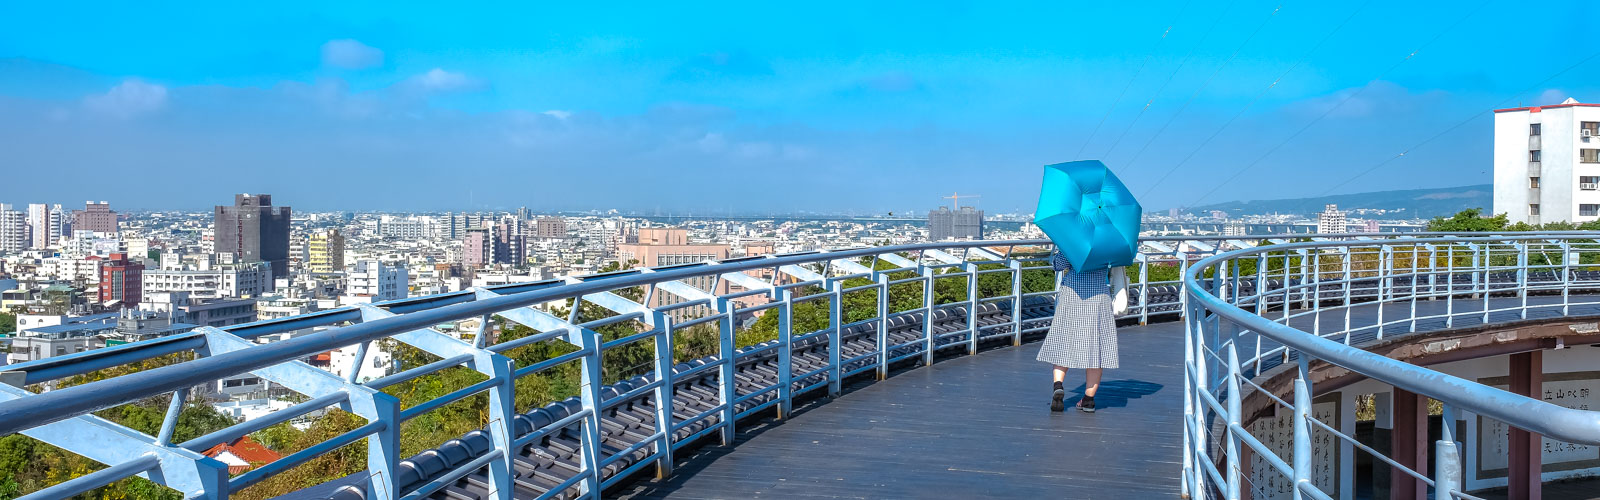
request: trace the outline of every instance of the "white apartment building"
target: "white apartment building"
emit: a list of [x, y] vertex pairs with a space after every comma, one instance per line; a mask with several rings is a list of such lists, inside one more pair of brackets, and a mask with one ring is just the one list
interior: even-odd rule
[[1494, 213], [1507, 213], [1509, 221], [1536, 224], [1561, 221], [1577, 223], [1600, 220], [1600, 104], [1584, 104], [1570, 98], [1559, 104], [1495, 110], [1494, 141]]
[[1323, 212], [1318, 214], [1318, 227], [1317, 232], [1320, 234], [1339, 234], [1347, 232], [1347, 227], [1346, 214], [1338, 209], [1336, 204], [1327, 204]]
[[408, 273], [404, 264], [374, 260], [361, 260], [347, 272], [347, 295], [371, 297], [373, 302], [404, 298], [408, 296]]
[[11, 204], [0, 204], [0, 252], [20, 252], [29, 248], [28, 229], [25, 214], [20, 211], [14, 210]]
[[188, 292], [194, 299], [205, 299], [251, 297], [259, 297], [273, 291], [273, 285], [270, 263], [262, 262], [220, 265], [204, 270], [178, 270], [166, 269], [144, 270], [143, 275], [143, 290], [146, 294], [165, 292]]
[[41, 249], [47, 247], [51, 242], [51, 224], [50, 211], [48, 205], [42, 204], [28, 204], [27, 220], [31, 233], [30, 249]]

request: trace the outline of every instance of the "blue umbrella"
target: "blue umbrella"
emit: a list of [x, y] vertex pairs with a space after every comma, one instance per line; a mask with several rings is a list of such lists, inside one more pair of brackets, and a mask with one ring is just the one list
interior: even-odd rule
[[1084, 160], [1046, 166], [1039, 202], [1034, 221], [1050, 238], [1078, 272], [1090, 271], [1132, 264], [1136, 251], [1140, 229], [1142, 208], [1122, 182], [1100, 160]]

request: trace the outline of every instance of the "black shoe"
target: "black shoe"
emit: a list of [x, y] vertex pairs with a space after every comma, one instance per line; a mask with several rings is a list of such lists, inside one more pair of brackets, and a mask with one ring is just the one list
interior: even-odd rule
[[1065, 392], [1062, 383], [1056, 382], [1054, 386], [1054, 391], [1051, 406], [1051, 412], [1060, 412], [1064, 411], [1064, 402]]
[[1094, 413], [1096, 410], [1093, 396], [1085, 396], [1078, 402], [1077, 406], [1079, 410], [1085, 413]]

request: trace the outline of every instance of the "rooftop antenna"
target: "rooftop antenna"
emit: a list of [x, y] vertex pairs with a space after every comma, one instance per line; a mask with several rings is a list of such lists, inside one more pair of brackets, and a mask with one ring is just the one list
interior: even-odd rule
[[[943, 199], [954, 199], [954, 206], [956, 210], [960, 210], [959, 199], [963, 197], [959, 195], [958, 192], [953, 192], [953, 195], [949, 197], [943, 197]], [[969, 195], [965, 198], [981, 198], [981, 195]]]

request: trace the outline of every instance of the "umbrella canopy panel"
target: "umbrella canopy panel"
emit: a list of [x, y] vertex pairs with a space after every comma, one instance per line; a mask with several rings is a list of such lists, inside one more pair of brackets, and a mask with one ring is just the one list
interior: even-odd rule
[[1077, 271], [1089, 271], [1131, 264], [1136, 253], [1142, 213], [1142, 208], [1128, 189], [1100, 160], [1086, 160], [1047, 165], [1034, 221], [1058, 247]]

